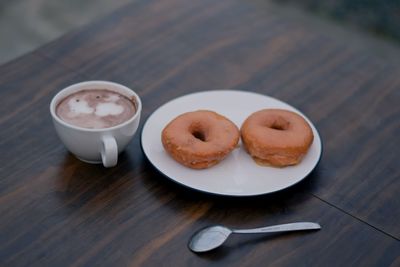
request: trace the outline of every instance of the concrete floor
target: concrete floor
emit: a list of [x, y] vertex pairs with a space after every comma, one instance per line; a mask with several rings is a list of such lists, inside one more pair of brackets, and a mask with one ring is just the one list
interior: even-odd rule
[[[129, 0], [13, 0], [1, 0], [0, 5], [0, 65], [35, 49], [75, 28], [82, 26], [117, 9], [130, 2]], [[265, 0], [253, 2], [274, 11], [284, 18], [297, 20], [308, 25], [318, 31], [328, 32], [335, 39], [345, 40], [349, 45], [368, 52], [389, 61], [400, 61], [400, 40], [394, 40], [369, 32], [355, 23], [345, 19], [341, 21], [330, 19], [301, 7], [298, 3], [320, 0], [302, 0], [294, 4], [290, 1]], [[332, 0], [322, 0], [326, 2], [332, 2]], [[380, 12], [375, 12], [378, 17]]]

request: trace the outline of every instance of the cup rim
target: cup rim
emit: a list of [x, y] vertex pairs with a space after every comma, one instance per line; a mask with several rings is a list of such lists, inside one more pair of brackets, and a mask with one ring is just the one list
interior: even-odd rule
[[[88, 132], [104, 132], [112, 130], [118, 129], [127, 125], [132, 122], [140, 116], [142, 108], [141, 100], [137, 93], [131, 89], [121, 84], [109, 81], [97, 80], [91, 80], [72, 84], [64, 88], [54, 95], [50, 103], [50, 112], [54, 120], [66, 127], [76, 130]], [[128, 91], [131, 95], [129, 96], [134, 96], [136, 100], [137, 108], [136, 112], [131, 118], [124, 122], [120, 124], [111, 127], [94, 129], [90, 128], [86, 128], [78, 126], [73, 125], [64, 121], [57, 116], [55, 111], [58, 100], [65, 94], [65, 97], [69, 95], [68, 92], [75, 89], [79, 90], [80, 87], [89, 86], [91, 85], [96, 86], [101, 86], [102, 84], [109, 87], [119, 88], [126, 92]], [[113, 88], [105, 88], [108, 90], [113, 90]], [[117, 93], [122, 94], [118, 90]], [[90, 88], [84, 88], [90, 90]], [[92, 89], [97, 89], [96, 87]]]

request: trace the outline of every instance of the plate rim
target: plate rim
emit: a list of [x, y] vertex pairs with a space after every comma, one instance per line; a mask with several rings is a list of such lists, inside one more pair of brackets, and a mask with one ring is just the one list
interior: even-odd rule
[[[179, 96], [168, 101], [157, 107], [147, 118], [142, 127], [140, 135], [140, 146], [142, 151], [145, 156], [146, 160], [156, 169], [156, 171], [169, 180], [183, 187], [202, 193], [209, 195], [218, 196], [241, 198], [263, 196], [271, 194], [280, 192], [296, 185], [305, 180], [319, 165], [323, 155], [324, 147], [321, 135], [317, 128], [311, 120], [302, 112], [292, 105], [285, 102], [274, 97], [251, 91], [228, 89], [218, 89], [214, 90], [207, 90], [194, 92]], [[294, 183], [282, 188], [272, 191], [262, 193], [248, 194], [238, 194], [220, 193], [209, 191], [204, 190], [193, 187], [176, 180], [174, 178], [170, 177], [160, 170], [149, 158], [144, 149], [143, 144], [143, 132], [150, 119], [154, 114], [157, 111], [169, 103], [179, 99], [197, 94], [206, 93], [210, 92], [239, 92], [252, 94], [271, 98], [278, 101], [288, 105], [293, 108], [303, 116], [309, 120], [312, 124], [318, 135], [321, 149], [317, 160], [315, 164], [308, 173], [307, 172], [304, 176]]]

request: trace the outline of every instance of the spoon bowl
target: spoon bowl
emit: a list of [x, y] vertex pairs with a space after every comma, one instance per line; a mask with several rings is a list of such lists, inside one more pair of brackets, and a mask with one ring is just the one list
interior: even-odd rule
[[205, 252], [216, 248], [222, 245], [226, 240], [232, 233], [232, 230], [226, 227], [217, 225], [218, 226], [212, 226], [204, 228], [198, 231], [194, 234], [190, 240], [188, 245], [191, 250], [195, 252]]

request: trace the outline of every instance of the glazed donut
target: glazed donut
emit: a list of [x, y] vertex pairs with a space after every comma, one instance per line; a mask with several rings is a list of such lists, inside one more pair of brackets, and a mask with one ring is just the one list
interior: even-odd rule
[[241, 128], [241, 134], [242, 140], [247, 151], [258, 164], [279, 167], [283, 167], [300, 163], [303, 157], [307, 152], [313, 141], [314, 136], [311, 127], [303, 117], [293, 112], [279, 109], [263, 109], [252, 114], [246, 119]]
[[206, 110], [199, 110], [192, 112], [188, 112], [180, 115], [167, 124], [167, 126], [163, 129], [161, 139], [165, 150], [178, 162], [188, 167], [195, 169], [202, 169], [211, 167], [223, 160], [237, 145], [240, 138], [240, 133], [238, 127], [227, 118], [215, 112]]

